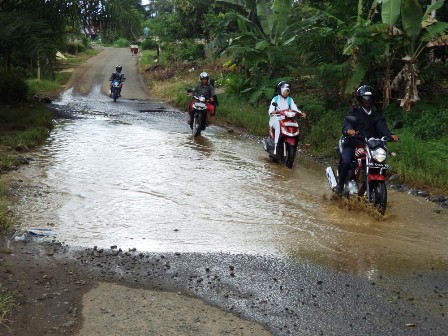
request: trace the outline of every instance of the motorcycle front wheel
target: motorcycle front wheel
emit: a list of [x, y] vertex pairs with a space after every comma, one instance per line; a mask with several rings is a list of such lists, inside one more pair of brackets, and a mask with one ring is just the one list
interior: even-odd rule
[[286, 150], [284, 154], [283, 161], [284, 165], [289, 168], [292, 168], [293, 166], [296, 154], [296, 147], [289, 144], [290, 143], [285, 143], [285, 148]]
[[200, 135], [204, 125], [204, 118], [202, 117], [202, 113], [195, 112], [193, 119], [192, 131], [192, 135], [195, 137]]
[[386, 186], [384, 181], [373, 181], [369, 183], [369, 192], [370, 198], [369, 200], [377, 210], [380, 214], [384, 215], [385, 211], [386, 211], [387, 201], [387, 191]]

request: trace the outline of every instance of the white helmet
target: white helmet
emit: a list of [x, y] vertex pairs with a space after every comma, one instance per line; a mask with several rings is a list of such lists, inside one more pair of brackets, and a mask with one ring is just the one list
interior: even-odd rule
[[207, 79], [208, 81], [209, 77], [209, 76], [207, 72], [201, 72], [199, 76], [200, 81], [201, 80], [203, 79]]

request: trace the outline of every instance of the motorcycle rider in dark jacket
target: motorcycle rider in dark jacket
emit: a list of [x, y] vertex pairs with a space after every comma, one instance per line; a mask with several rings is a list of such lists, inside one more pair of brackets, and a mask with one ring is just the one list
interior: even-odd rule
[[356, 96], [359, 106], [350, 110], [347, 115], [355, 117], [357, 122], [355, 126], [344, 120], [342, 131], [343, 136], [342, 141], [341, 157], [338, 169], [338, 183], [333, 190], [336, 194], [341, 195], [344, 188], [344, 184], [354, 157], [355, 148], [358, 144], [363, 142], [363, 139], [352, 137], [358, 133], [364, 134], [367, 138], [380, 138], [384, 136], [391, 138], [394, 141], [398, 141], [398, 137], [391, 132], [387, 126], [386, 121], [382, 113], [373, 106], [374, 98], [374, 93], [372, 88], [366, 84], [358, 88], [356, 92]]
[[[111, 74], [109, 81], [111, 82], [110, 85], [110, 90], [112, 87], [112, 81], [116, 79], [118, 79], [120, 82], [119, 96], [121, 97], [121, 90], [124, 82], [126, 78], [125, 79], [124, 73], [120, 72], [122, 71], [122, 67], [121, 65], [117, 65], [115, 69], [117, 70]], [[109, 95], [112, 96], [111, 89]]]

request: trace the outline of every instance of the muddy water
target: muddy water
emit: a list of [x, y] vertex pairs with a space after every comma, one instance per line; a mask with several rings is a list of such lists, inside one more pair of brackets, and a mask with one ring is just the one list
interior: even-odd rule
[[59, 240], [71, 245], [108, 247], [115, 245], [124, 249], [135, 248], [140, 251], [188, 251], [266, 254], [295, 258], [306, 258], [324, 265], [372, 277], [378, 272], [394, 272], [427, 266], [446, 267], [448, 260], [448, 214], [434, 212], [435, 205], [420, 198], [390, 191], [390, 206], [386, 218], [379, 220], [364, 210], [347, 210], [343, 201], [333, 199], [327, 187], [323, 167], [299, 157], [293, 170], [270, 163], [259, 142], [215, 126], [209, 127], [202, 137], [194, 138], [190, 135], [185, 114], [169, 108], [157, 101], [134, 101], [123, 99], [114, 104], [96, 85], [88, 96], [76, 96], [70, 91], [65, 92], [58, 103], [60, 110], [70, 110], [78, 118], [59, 120], [47, 143], [37, 155], [35, 164], [45, 189], [42, 197], [30, 198], [22, 202], [19, 210], [22, 222], [28, 227], [52, 227]]

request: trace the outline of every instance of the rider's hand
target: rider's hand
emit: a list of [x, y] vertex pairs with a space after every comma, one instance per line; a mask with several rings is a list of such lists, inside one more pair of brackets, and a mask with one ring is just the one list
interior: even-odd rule
[[187, 93], [188, 96], [193, 97], [193, 93], [191, 92]]
[[392, 140], [396, 142], [397, 141], [399, 141], [399, 137], [397, 135], [393, 134], [392, 133], [391, 138]]
[[210, 102], [214, 102], [214, 98], [212, 96], [210, 99]]
[[307, 116], [308, 115], [304, 112], [300, 112], [303, 118], [306, 118]]
[[356, 131], [352, 129], [350, 129], [346, 131], [346, 134], [350, 136], [352, 136], [356, 134]]

